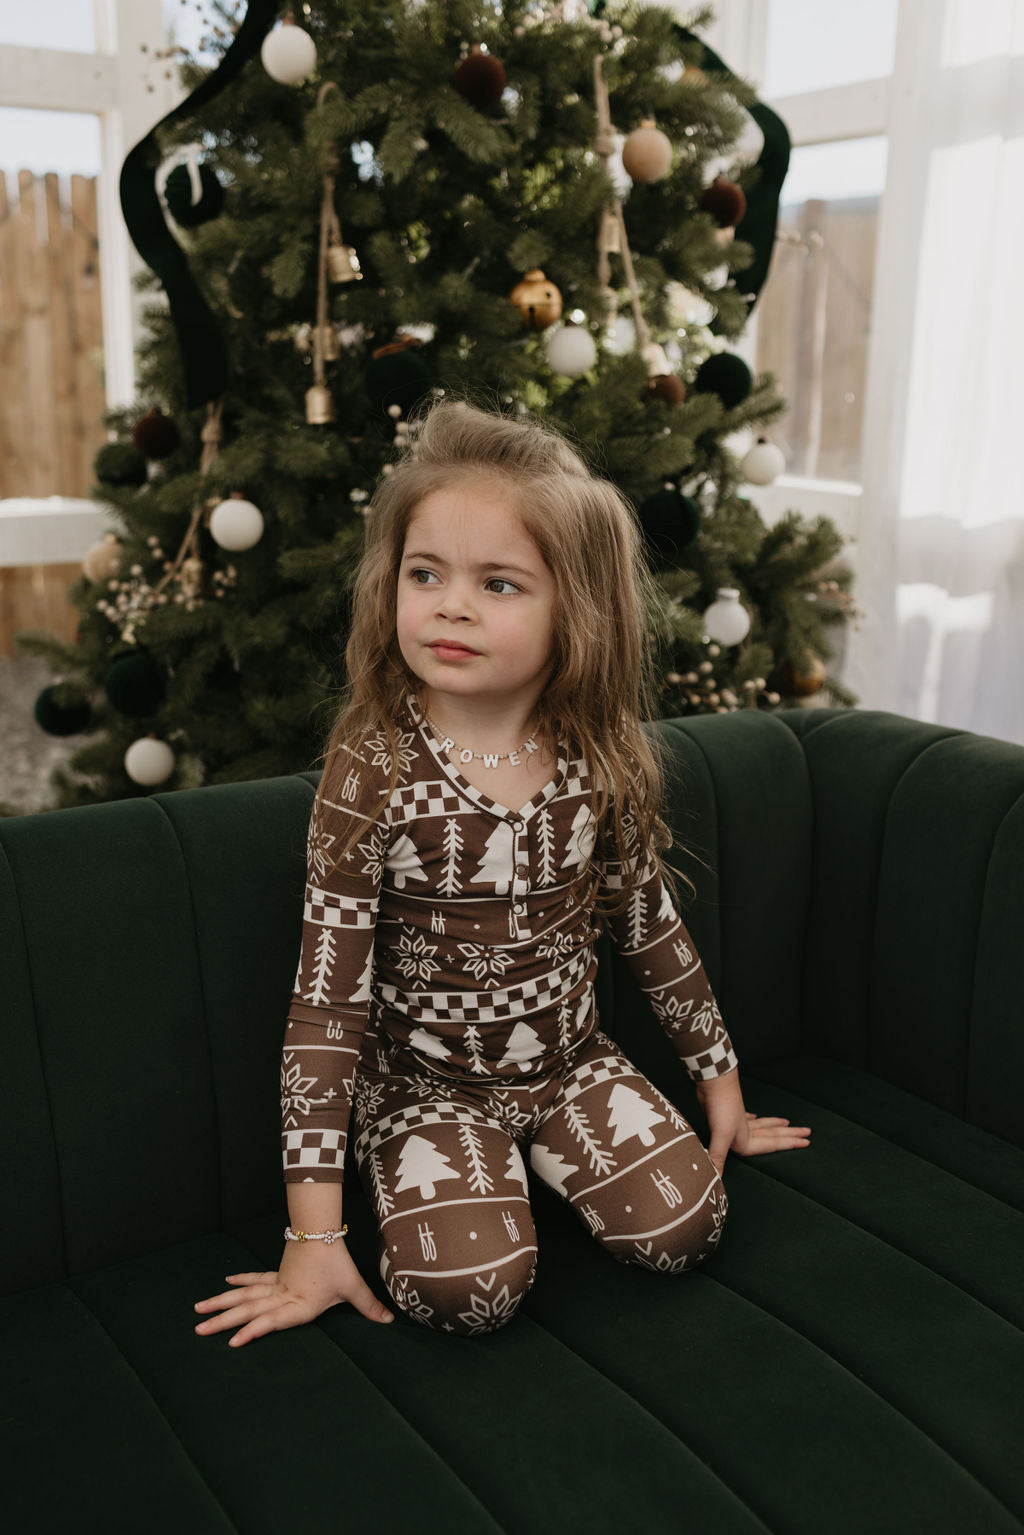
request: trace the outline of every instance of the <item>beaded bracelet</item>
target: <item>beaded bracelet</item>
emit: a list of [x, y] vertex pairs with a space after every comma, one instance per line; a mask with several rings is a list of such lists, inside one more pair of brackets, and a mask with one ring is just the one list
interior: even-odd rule
[[305, 1232], [301, 1230], [294, 1232], [290, 1226], [285, 1228], [285, 1240], [304, 1242], [308, 1240], [323, 1239], [327, 1245], [331, 1245], [337, 1239], [346, 1235], [348, 1231], [347, 1223], [339, 1230], [333, 1231], [329, 1230], [321, 1232]]

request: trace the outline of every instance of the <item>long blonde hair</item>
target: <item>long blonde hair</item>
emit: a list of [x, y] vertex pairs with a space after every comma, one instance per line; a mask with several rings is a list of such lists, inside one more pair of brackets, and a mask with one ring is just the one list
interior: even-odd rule
[[[448, 395], [429, 401], [410, 419], [409, 447], [378, 484], [366, 510], [366, 542], [354, 582], [343, 704], [322, 755], [326, 760], [313, 808], [318, 818], [333, 759], [345, 746], [355, 748], [374, 730], [386, 733], [391, 780], [375, 815], [379, 819], [400, 779], [399, 722], [403, 696], [421, 685], [401, 655], [396, 633], [397, 582], [407, 526], [417, 505], [433, 491], [484, 479], [507, 495], [555, 579], [553, 672], [536, 704], [537, 734], [564, 743], [586, 762], [592, 783], [590, 807], [596, 829], [594, 849], [574, 880], [574, 898], [607, 914], [624, 910], [642, 878], [647, 855], [664, 876], [667, 867], [660, 854], [673, 840], [658, 812], [665, 783], [659, 744], [641, 726], [652, 714], [653, 679], [647, 635], [658, 609], [656, 590], [642, 553], [638, 524], [628, 502], [611, 482], [596, 474], [564, 434], [525, 414], [509, 416]], [[600, 862], [606, 855], [622, 860], [623, 888], [615, 895], [600, 892]], [[366, 830], [360, 823], [338, 853], [338, 862]]]

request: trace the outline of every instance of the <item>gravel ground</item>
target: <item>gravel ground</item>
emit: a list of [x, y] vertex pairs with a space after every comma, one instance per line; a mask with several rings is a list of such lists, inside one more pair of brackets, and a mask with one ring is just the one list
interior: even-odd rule
[[59, 738], [44, 732], [34, 718], [34, 706], [38, 694], [56, 679], [45, 661], [33, 656], [12, 659], [0, 658], [0, 810], [7, 814], [22, 814], [53, 808], [54, 791], [49, 779], [54, 767], [68, 758], [84, 740], [82, 735]]

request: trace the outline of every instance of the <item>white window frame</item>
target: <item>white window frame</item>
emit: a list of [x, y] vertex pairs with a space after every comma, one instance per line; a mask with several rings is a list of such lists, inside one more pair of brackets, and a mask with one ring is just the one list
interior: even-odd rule
[[125, 155], [183, 96], [174, 68], [168, 81], [163, 68], [145, 67], [167, 34], [161, 0], [93, 0], [97, 46], [95, 54], [0, 44], [0, 106], [94, 114], [100, 122], [101, 154], [97, 198], [106, 399], [109, 407], [131, 405], [135, 392], [135, 350], [142, 333], [141, 309], [153, 299], [135, 293], [133, 278], [144, 266], [127, 233], [120, 206], [119, 174]]

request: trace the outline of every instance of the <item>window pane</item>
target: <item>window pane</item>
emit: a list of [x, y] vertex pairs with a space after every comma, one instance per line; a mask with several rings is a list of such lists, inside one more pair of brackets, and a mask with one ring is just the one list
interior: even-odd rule
[[0, 107], [0, 168], [12, 173], [27, 170], [41, 176], [48, 173], [96, 175], [100, 168], [100, 138], [99, 119], [91, 114]]
[[0, 5], [0, 44], [86, 52], [94, 52], [96, 48], [93, 0], [46, 0], [43, 4]]
[[757, 308], [757, 370], [774, 372], [789, 404], [789, 413], [773, 425], [771, 435], [786, 455], [790, 475], [857, 482], [861, 480], [861, 438], [879, 206], [885, 178], [887, 139], [881, 137], [794, 149], [780, 207], [779, 238]]
[[820, 0], [769, 0], [765, 74], [760, 94], [769, 101], [779, 97], [889, 75], [893, 69], [898, 0], [859, 0], [856, 5], [825, 4]]

